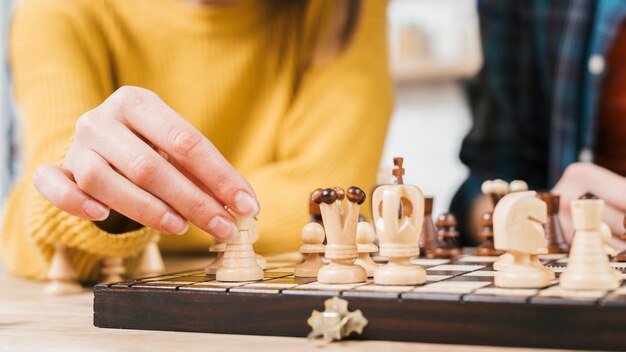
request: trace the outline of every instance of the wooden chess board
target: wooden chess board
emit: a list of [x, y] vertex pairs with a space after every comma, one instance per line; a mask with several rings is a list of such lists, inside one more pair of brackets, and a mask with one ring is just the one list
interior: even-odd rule
[[[323, 302], [335, 295], [348, 301], [350, 310], [360, 309], [369, 322], [362, 335], [353, 337], [359, 339], [556, 348], [622, 350], [626, 349], [626, 284], [614, 291], [589, 291], [567, 292], [558, 287], [558, 276], [565, 268], [567, 258], [563, 255], [543, 255], [541, 260], [558, 275], [554, 285], [544, 289], [504, 289], [494, 287], [492, 264], [497, 257], [480, 257], [467, 254], [454, 260], [414, 258], [414, 262], [426, 268], [428, 276], [427, 284], [415, 286], [379, 286], [370, 281], [359, 284], [336, 285], [320, 284], [313, 278], [294, 278], [293, 273], [296, 262], [292, 260], [269, 260], [264, 281], [249, 283], [221, 283], [197, 270], [95, 286], [94, 323], [96, 327], [305, 337], [311, 330], [306, 321], [314, 310], [324, 310]], [[626, 263], [611, 263], [617, 268], [626, 276]]]

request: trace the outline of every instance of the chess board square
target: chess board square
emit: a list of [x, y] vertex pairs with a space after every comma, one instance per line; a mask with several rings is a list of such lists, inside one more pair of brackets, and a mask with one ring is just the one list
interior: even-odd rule
[[482, 281], [450, 281], [446, 281], [436, 282], [420, 287], [415, 288], [412, 292], [431, 293], [453, 293], [464, 294], [469, 293], [479, 288], [484, 287], [490, 285], [490, 282]]
[[536, 303], [540, 303], [581, 304], [594, 304], [599, 300], [607, 295], [607, 291], [601, 290], [566, 290], [557, 285], [555, 285], [540, 291], [537, 296], [531, 298], [531, 302]]
[[480, 270], [478, 271], [473, 271], [463, 275], [463, 276], [478, 277], [494, 277], [496, 272], [497, 271], [489, 270]]
[[415, 265], [420, 265], [426, 267], [435, 266], [450, 263], [450, 259], [434, 259], [424, 258], [414, 257], [412, 258], [411, 259], [411, 263]]
[[323, 284], [316, 281], [316, 282], [309, 283], [297, 286], [296, 289], [301, 290], [318, 290], [335, 291], [339, 292], [351, 290], [359, 286], [364, 285], [368, 283], [341, 284]]
[[276, 291], [284, 289], [289, 289], [297, 286], [299, 284], [293, 283], [278, 283], [271, 281], [267, 281], [265, 282], [261, 282], [248, 284], [237, 288], [246, 288], [263, 289], [276, 290]]
[[409, 292], [416, 287], [412, 285], [408, 286], [395, 286], [377, 285], [372, 283], [367, 285], [358, 286], [353, 289], [353, 291], [381, 292], [398, 293]]
[[535, 295], [539, 291], [536, 289], [519, 289], [499, 288], [492, 285], [486, 287], [477, 289], [473, 293], [463, 296], [463, 301], [474, 302], [492, 302], [515, 303], [523, 304], [528, 302], [530, 298]]
[[499, 257], [495, 256], [465, 256], [460, 258], [457, 262], [462, 263], [468, 263], [466, 262], [475, 263], [492, 263], [496, 261]]
[[556, 273], [564, 273], [567, 268], [564, 266], [546, 266], [546, 268]]
[[432, 271], [450, 271], [454, 272], [457, 271], [464, 272], [473, 271], [481, 269], [486, 267], [483, 265], [459, 265], [452, 264], [448, 265], [440, 265], [428, 268], [425, 270]]
[[294, 263], [292, 262], [268, 262], [267, 266], [266, 271], [268, 270], [280, 268], [291, 268], [293, 272]]
[[451, 275], [433, 275], [427, 274], [427, 282], [435, 282], [444, 280], [448, 279], [452, 277]]
[[290, 267], [285, 267], [270, 269], [263, 271], [266, 273], [283, 273], [286, 275], [293, 274], [295, 269], [296, 268], [292, 266]]
[[169, 281], [165, 282], [161, 281], [152, 281], [150, 282], [137, 284], [132, 286], [131, 288], [134, 289], [140, 288], [143, 289], [159, 289], [176, 290], [179, 286], [183, 286], [186, 284], [179, 284], [173, 283]]

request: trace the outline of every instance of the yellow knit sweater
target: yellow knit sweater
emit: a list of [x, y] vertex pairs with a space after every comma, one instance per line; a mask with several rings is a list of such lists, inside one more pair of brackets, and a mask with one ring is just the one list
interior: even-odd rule
[[[98, 105], [117, 88], [123, 85], [140, 86], [153, 91], [209, 138], [221, 152], [250, 182], [257, 194], [261, 205], [259, 221], [260, 237], [254, 248], [264, 253], [294, 250], [301, 244], [300, 229], [307, 222], [308, 196], [315, 187], [357, 185], [368, 191], [373, 184], [392, 106], [392, 96], [386, 56], [386, 0], [366, 0], [355, 34], [345, 50], [329, 62], [313, 67], [301, 67], [304, 45], [317, 30], [314, 19], [328, 12], [327, 1], [313, 0], [297, 30], [284, 12], [270, 10], [267, 0], [246, 0], [236, 5], [223, 8], [192, 7], [178, 0], [23, 0], [14, 13], [10, 34], [10, 60], [18, 111], [22, 121], [24, 169], [9, 198], [2, 232], [4, 265], [11, 273], [39, 279], [45, 278], [55, 243], [68, 245], [82, 281], [94, 280], [98, 274], [98, 262], [104, 257], [114, 255], [133, 257], [144, 247], [153, 232], [149, 229], [114, 235], [101, 230], [91, 222], [74, 217], [55, 208], [38, 195], [31, 183], [32, 171], [42, 163], [61, 162], [73, 138], [75, 122], [82, 113]], [[207, 251], [211, 237], [193, 226], [185, 236], [162, 236], [161, 247], [166, 251]]]

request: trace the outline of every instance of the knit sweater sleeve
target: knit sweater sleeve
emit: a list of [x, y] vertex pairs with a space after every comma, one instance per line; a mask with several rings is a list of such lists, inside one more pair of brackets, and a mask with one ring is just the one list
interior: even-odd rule
[[111, 70], [105, 41], [95, 14], [98, 1], [86, 2], [49, 0], [45, 1], [24, 0], [17, 8], [11, 23], [9, 44], [10, 62], [17, 108], [22, 126], [22, 146], [23, 170], [8, 199], [3, 227], [3, 258], [8, 271], [33, 278], [45, 278], [48, 265], [52, 255], [54, 244], [61, 244], [72, 248], [73, 260], [77, 266], [81, 281], [94, 279], [96, 263], [103, 257], [113, 255], [126, 256], [135, 254], [146, 245], [152, 231], [145, 229], [123, 234], [114, 235], [101, 230], [91, 222], [72, 216], [54, 207], [36, 192], [31, 182], [33, 172], [38, 165], [45, 163], [56, 163], [60, 165], [72, 141], [76, 121], [80, 115], [101, 103], [112, 91]]
[[[278, 252], [297, 249], [301, 243], [300, 230], [308, 220], [307, 201], [311, 191], [316, 188], [336, 186], [347, 187], [354, 185], [361, 187], [367, 194], [373, 187], [392, 109], [392, 90], [387, 59], [386, 20], [386, 1], [378, 0], [363, 1], [363, 9], [353, 36], [347, 47], [331, 61], [308, 70], [303, 74], [300, 85], [289, 111], [280, 128], [277, 149], [277, 161], [254, 171], [249, 177], [262, 206], [259, 222], [261, 236], [254, 248], [263, 252]], [[369, 207], [362, 212], [369, 216]]]

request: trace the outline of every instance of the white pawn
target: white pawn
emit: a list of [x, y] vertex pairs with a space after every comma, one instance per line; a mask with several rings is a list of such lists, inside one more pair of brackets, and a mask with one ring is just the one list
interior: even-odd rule
[[306, 256], [304, 262], [297, 266], [294, 271], [294, 275], [297, 277], [317, 277], [320, 268], [321, 268], [325, 265], [321, 260], [320, 254], [324, 253], [325, 247], [323, 243], [325, 238], [325, 232], [323, 226], [314, 222], [305, 225], [302, 231], [302, 239], [304, 244], [300, 248], [300, 252]]
[[52, 281], [46, 285], [43, 292], [47, 295], [62, 295], [79, 293], [84, 291], [83, 287], [78, 283], [78, 275], [66, 247], [61, 245], [57, 245], [50, 266], [47, 276]]
[[214, 238], [214, 243], [208, 250], [213, 253], [217, 253], [216, 258], [209, 264], [203, 269], [207, 275], [215, 275], [218, 269], [223, 265], [224, 255], [224, 251], [226, 247], [226, 241], [219, 240]]
[[124, 266], [124, 259], [119, 256], [111, 256], [113, 257], [108, 257], [103, 260], [102, 267], [101, 271], [104, 276], [100, 283], [111, 283], [123, 281], [122, 275], [126, 272], [126, 268]]
[[151, 240], [146, 247], [140, 254], [138, 258], [136, 270], [135, 271], [137, 276], [141, 277], [154, 276], [158, 275], [164, 272], [165, 268], [164, 264], [158, 245], [160, 238], [157, 234]]
[[602, 222], [603, 201], [598, 199], [587, 199], [572, 200], [571, 205], [572, 217], [574, 225], [575, 233], [566, 269], [560, 277], [560, 286], [565, 289], [578, 290], [608, 290], [618, 288], [621, 282], [621, 276], [620, 272], [612, 268], [607, 257], [605, 237], [608, 229], [607, 225]]
[[[253, 245], [258, 241], [259, 237], [259, 233], [257, 225], [255, 219], [251, 219], [250, 221], [249, 232], [250, 238]], [[267, 261], [263, 256], [259, 254], [255, 254], [258, 265], [264, 270], [267, 268]]]
[[554, 275], [551, 271], [544, 267], [537, 257], [537, 253], [543, 252], [547, 246], [547, 242], [545, 238], [543, 227], [547, 217], [547, 208], [546, 203], [536, 198], [536, 191], [520, 191], [505, 195], [498, 203], [494, 210], [493, 220], [494, 230], [494, 240], [495, 248], [506, 251], [512, 256], [513, 261], [496, 272], [494, 282], [497, 287], [514, 288], [539, 288], [548, 286]]
[[226, 242], [226, 247], [224, 251], [224, 257], [222, 266], [216, 271], [216, 278], [218, 281], [231, 282], [236, 282], [255, 281], [263, 279], [263, 269], [258, 265], [255, 253], [253, 249], [249, 231], [250, 231], [252, 218], [247, 217], [243, 217], [233, 213], [237, 221], [238, 235], [234, 238]]
[[367, 272], [367, 277], [373, 277], [375, 272], [378, 268], [378, 264], [374, 262], [370, 255], [370, 254], [378, 251], [378, 247], [374, 244], [375, 238], [375, 231], [372, 225], [367, 222], [359, 222], [357, 225], [357, 235], [356, 239], [357, 243], [357, 248], [359, 255], [355, 262], [355, 264], [362, 266]]

